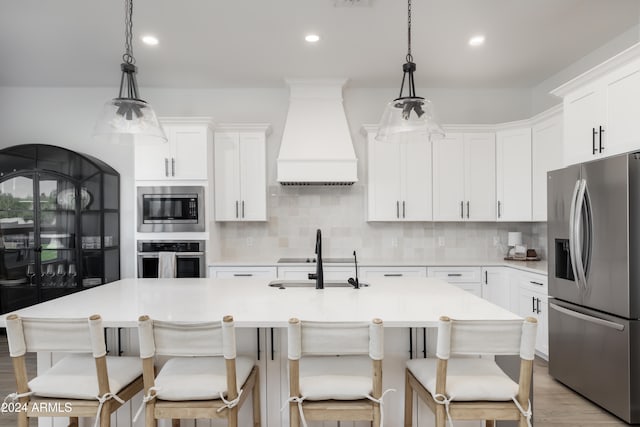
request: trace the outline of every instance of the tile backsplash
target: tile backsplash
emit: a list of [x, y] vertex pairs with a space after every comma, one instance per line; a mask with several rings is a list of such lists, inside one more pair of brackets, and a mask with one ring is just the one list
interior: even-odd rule
[[273, 185], [268, 188], [269, 222], [214, 222], [211, 244], [217, 245], [214, 260], [225, 261], [273, 261], [281, 257], [312, 257], [314, 251], [316, 228], [323, 231], [323, 257], [350, 257], [355, 249], [360, 259], [366, 261], [441, 261], [492, 260], [501, 258], [506, 253], [507, 231], [520, 231], [523, 235], [523, 243], [537, 250], [542, 257], [546, 254], [546, 223], [444, 222], [366, 222], [366, 189], [361, 183], [351, 186], [340, 187], [320, 186], [287, 186]]

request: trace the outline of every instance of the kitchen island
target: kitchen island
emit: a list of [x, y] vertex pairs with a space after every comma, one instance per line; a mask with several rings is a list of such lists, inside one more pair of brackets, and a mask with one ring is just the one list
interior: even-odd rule
[[[440, 316], [445, 315], [455, 319], [481, 319], [504, 320], [520, 319], [517, 315], [438, 279], [430, 278], [378, 278], [371, 281], [370, 286], [359, 289], [346, 288], [286, 288], [269, 287], [267, 280], [254, 278], [230, 279], [124, 279], [17, 311], [20, 316], [47, 317], [87, 317], [93, 314], [100, 314], [106, 327], [113, 328], [110, 337], [111, 347], [126, 354], [137, 354], [137, 318], [145, 313], [153, 319], [179, 321], [205, 321], [220, 320], [224, 315], [233, 314], [238, 332], [238, 353], [260, 358], [263, 426], [276, 427], [288, 425], [288, 412], [280, 410], [288, 392], [286, 356], [286, 328], [290, 317], [319, 321], [369, 321], [374, 318], [381, 318], [385, 326], [385, 359], [383, 365], [384, 388], [394, 388], [398, 391], [385, 396], [385, 422], [389, 425], [401, 425], [404, 384], [404, 364], [409, 357], [425, 357], [428, 349], [423, 328], [436, 327]], [[125, 425], [141, 400], [139, 395], [132, 403], [118, 413], [118, 426]], [[419, 407], [417, 417], [420, 426], [433, 425], [433, 417], [428, 409]], [[38, 355], [38, 369], [47, 369], [56, 355]], [[248, 425], [251, 416], [241, 413], [239, 425]], [[218, 425], [207, 421], [196, 426]], [[1, 316], [0, 326], [5, 326], [5, 317]]]

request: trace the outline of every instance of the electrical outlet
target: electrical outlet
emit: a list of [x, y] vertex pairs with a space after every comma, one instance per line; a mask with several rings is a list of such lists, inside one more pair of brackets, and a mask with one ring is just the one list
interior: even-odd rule
[[493, 239], [493, 245], [495, 246], [499, 246], [501, 242], [500, 241], [500, 237], [498, 236], [494, 236]]
[[438, 239], [438, 246], [441, 247], [445, 246], [445, 237], [443, 236], [439, 236]]
[[397, 237], [393, 237], [391, 240], [391, 247], [393, 248], [397, 248], [398, 246], [398, 239]]

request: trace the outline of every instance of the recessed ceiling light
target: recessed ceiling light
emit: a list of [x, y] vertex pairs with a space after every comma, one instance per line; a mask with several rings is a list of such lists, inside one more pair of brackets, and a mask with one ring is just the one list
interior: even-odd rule
[[485, 36], [483, 35], [477, 35], [472, 37], [471, 37], [468, 42], [470, 46], [480, 46], [484, 44], [485, 40]]
[[141, 38], [143, 42], [144, 43], [148, 45], [153, 46], [158, 45], [159, 41], [156, 37], [150, 35], [146, 35]]
[[319, 41], [320, 39], [320, 37], [318, 35], [314, 34], [310, 34], [305, 36], [305, 40], [310, 43], [314, 43]]

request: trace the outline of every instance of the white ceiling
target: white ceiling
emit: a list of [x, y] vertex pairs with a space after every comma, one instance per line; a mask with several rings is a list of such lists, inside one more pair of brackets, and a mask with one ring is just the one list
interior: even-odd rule
[[[283, 77], [349, 77], [351, 87], [399, 87], [406, 50], [406, 2], [402, 0], [370, 0], [371, 7], [336, 8], [333, 0], [134, 0], [134, 53], [137, 59], [140, 86], [150, 87], [283, 87]], [[640, 0], [413, 0], [413, 55], [417, 64], [416, 83], [418, 87], [532, 87], [637, 24], [640, 19]], [[124, 0], [5, 0], [0, 2], [0, 86], [116, 86], [119, 81], [119, 65], [124, 43]], [[467, 46], [468, 37], [479, 32], [486, 34], [487, 44], [478, 50]], [[144, 33], [154, 33], [160, 40], [160, 46], [144, 46], [139, 38]], [[302, 39], [307, 32], [316, 32], [323, 38], [317, 45], [309, 45]]]

